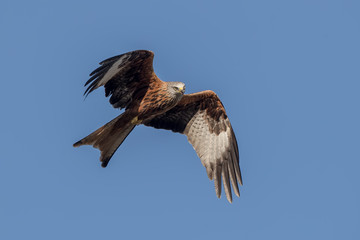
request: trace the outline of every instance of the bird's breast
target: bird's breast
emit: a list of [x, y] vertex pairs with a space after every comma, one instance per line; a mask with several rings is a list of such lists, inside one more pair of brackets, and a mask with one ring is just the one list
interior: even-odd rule
[[165, 92], [159, 91], [154, 94], [150, 94], [150, 95], [144, 97], [139, 106], [139, 119], [144, 120], [166, 112], [172, 108], [178, 103], [179, 99], [173, 98], [175, 97], [170, 96]]

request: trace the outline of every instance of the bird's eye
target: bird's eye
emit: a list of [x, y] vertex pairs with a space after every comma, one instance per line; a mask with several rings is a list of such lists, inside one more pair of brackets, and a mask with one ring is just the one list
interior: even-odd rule
[[179, 90], [179, 88], [175, 86], [172, 88], [177, 91]]

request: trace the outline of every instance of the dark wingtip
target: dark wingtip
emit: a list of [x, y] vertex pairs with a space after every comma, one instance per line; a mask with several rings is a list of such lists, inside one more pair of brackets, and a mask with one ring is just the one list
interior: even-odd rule
[[82, 145], [82, 141], [81, 140], [73, 144], [73, 147], [78, 147]]
[[101, 167], [106, 168], [109, 162], [110, 158], [108, 158], [101, 160], [102, 164], [101, 162]]

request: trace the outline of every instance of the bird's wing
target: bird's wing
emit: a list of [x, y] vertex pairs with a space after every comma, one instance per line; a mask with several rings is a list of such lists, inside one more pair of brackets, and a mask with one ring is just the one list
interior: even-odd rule
[[204, 91], [197, 93], [184, 95], [181, 101], [172, 109], [165, 113], [143, 122], [146, 126], [150, 126], [155, 128], [171, 130], [177, 132], [185, 134], [200, 158], [202, 163], [205, 167], [209, 178], [214, 180], [216, 193], [219, 198], [221, 194], [221, 178], [222, 178], [225, 191], [228, 201], [232, 203], [232, 197], [230, 183], [231, 180], [233, 189], [236, 195], [239, 196], [238, 181], [242, 186], [242, 181], [239, 163], [239, 155], [237, 142], [231, 125], [221, 101], [215, 93], [211, 91]]
[[99, 67], [90, 74], [91, 78], [84, 84], [88, 86], [84, 94], [85, 96], [101, 86], [105, 86], [105, 94], [107, 98], [111, 94], [109, 102], [116, 108], [126, 108], [136, 96], [141, 97], [139, 94], [143, 96], [146, 92], [151, 81], [159, 81], [153, 70], [153, 59], [154, 55], [153, 52], [145, 50], [139, 50], [112, 57], [101, 62]]

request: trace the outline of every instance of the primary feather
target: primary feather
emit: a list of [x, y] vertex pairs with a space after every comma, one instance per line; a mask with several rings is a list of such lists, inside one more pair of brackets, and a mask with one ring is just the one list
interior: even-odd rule
[[90, 74], [90, 78], [86, 83], [87, 88], [85, 92], [86, 95], [101, 86], [105, 86], [105, 95], [110, 97], [110, 103], [116, 108], [125, 108], [125, 112], [121, 115], [83, 139], [74, 144], [74, 146], [91, 145], [101, 150], [101, 158], [102, 166], [106, 167], [114, 153], [136, 125], [141, 124], [155, 128], [171, 130], [186, 135], [206, 169], [209, 179], [214, 180], [216, 195], [221, 197], [221, 183], [222, 181], [228, 202], [232, 202], [231, 184], [236, 195], [240, 197], [238, 183], [242, 185], [242, 179], [239, 164], [239, 154], [238, 147], [234, 132], [223, 105], [217, 95], [212, 91], [205, 91], [197, 93], [184, 95], [185, 85], [180, 82], [163, 82], [154, 73], [152, 64], [154, 55], [151, 51], [139, 50], [112, 57], [101, 62], [99, 67]]

